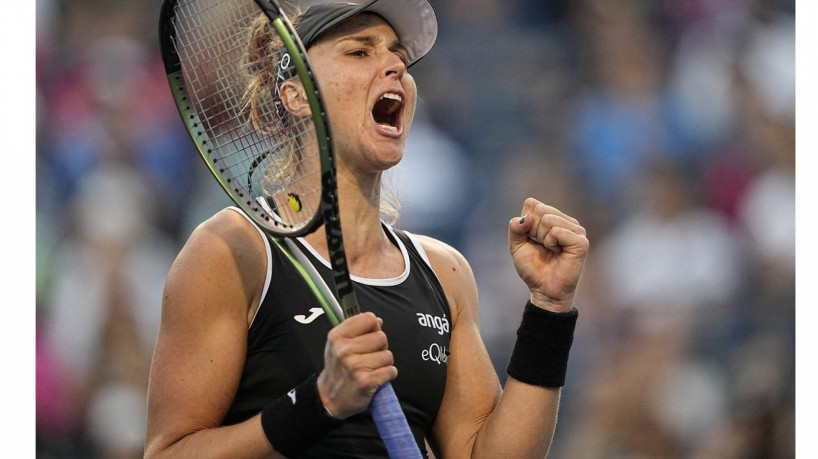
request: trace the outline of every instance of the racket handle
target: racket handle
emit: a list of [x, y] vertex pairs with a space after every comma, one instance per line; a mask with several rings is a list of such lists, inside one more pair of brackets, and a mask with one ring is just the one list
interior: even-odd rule
[[377, 427], [380, 435], [385, 445], [390, 459], [423, 459], [419, 449], [393, 389], [390, 383], [386, 383], [377, 390], [370, 404], [369, 409]]

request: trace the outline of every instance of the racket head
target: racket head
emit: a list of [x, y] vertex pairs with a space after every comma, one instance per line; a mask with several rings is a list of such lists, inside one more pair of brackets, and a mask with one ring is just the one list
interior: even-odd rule
[[331, 136], [319, 92], [305, 50], [292, 25], [273, 0], [164, 0], [160, 18], [160, 48], [173, 98], [190, 136], [210, 171], [233, 201], [268, 234], [281, 237], [303, 236], [313, 231], [321, 224], [325, 184], [335, 184]]

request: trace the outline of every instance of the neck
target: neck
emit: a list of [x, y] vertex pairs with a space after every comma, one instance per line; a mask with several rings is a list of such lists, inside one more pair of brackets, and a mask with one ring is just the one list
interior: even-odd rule
[[[350, 270], [361, 260], [369, 256], [376, 256], [384, 250], [388, 250], [392, 245], [382, 230], [380, 218], [380, 192], [381, 178], [380, 173], [376, 176], [356, 177], [350, 174], [338, 174], [339, 211], [345, 251]], [[306, 237], [307, 241], [324, 256], [328, 256], [326, 237], [324, 229], [320, 229]]]

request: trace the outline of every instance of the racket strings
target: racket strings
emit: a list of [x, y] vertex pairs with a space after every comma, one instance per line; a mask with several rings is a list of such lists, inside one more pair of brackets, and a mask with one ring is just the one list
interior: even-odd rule
[[[281, 114], [276, 70], [279, 60], [272, 51], [283, 49], [274, 29], [253, 0], [186, 0], [177, 5], [175, 26], [175, 45], [181, 64], [191, 108], [192, 130], [213, 171], [246, 212], [253, 212], [275, 232], [283, 233], [299, 231], [314, 220], [321, 202], [321, 178], [319, 152], [311, 116], [296, 116], [288, 112]], [[265, 20], [262, 32], [270, 35], [262, 41], [271, 49], [259, 53], [253, 40], [259, 20]]]

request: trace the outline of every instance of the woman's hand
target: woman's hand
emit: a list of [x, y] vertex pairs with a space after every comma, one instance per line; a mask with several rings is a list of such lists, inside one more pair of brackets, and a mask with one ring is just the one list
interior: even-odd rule
[[382, 320], [369, 312], [350, 317], [331, 330], [328, 335], [324, 353], [324, 368], [317, 381], [319, 393], [324, 405], [334, 418], [343, 419], [366, 410], [378, 387], [398, 376], [392, 353], [388, 349], [387, 337], [381, 329]]
[[519, 275], [531, 290], [531, 303], [555, 312], [566, 312], [572, 309], [573, 297], [581, 275], [589, 245], [585, 230], [576, 219], [533, 198], [528, 198], [524, 203], [520, 217], [511, 219], [509, 223], [509, 247], [513, 262]]

